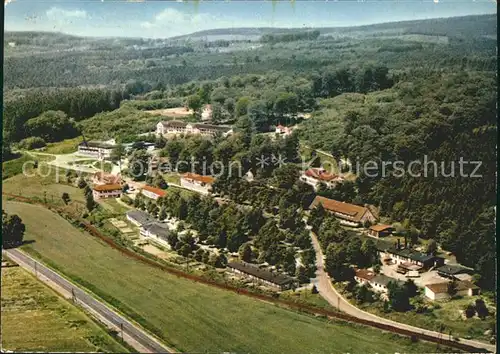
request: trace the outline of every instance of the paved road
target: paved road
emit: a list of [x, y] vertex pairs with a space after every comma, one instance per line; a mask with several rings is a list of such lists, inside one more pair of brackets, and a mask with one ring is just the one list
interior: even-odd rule
[[99, 301], [80, 288], [71, 283], [58, 274], [19, 250], [15, 249], [3, 250], [9, 258], [10, 258], [24, 268], [31, 272], [42, 276], [50, 281], [42, 280], [52, 287], [57, 287], [70, 293], [79, 302], [90, 309], [106, 322], [123, 329], [124, 340], [131, 339], [129, 343], [137, 349], [138, 346], [133, 344], [138, 344], [141, 349], [139, 352], [144, 351], [155, 353], [174, 353], [175, 351], [164, 345], [134, 324]]
[[[397, 322], [380, 317], [361, 310], [350, 303], [332, 286], [330, 277], [326, 272], [324, 268], [324, 260], [322, 251], [316, 235], [311, 231], [310, 233], [312, 241], [316, 254], [316, 261], [317, 271], [316, 286], [321, 296], [333, 306], [348, 314], [358, 318], [393, 326], [401, 328], [418, 333], [421, 333], [438, 338], [446, 338], [447, 335]], [[460, 338], [459, 342], [465, 344], [472, 346], [479, 349], [485, 349], [495, 354], [497, 346], [476, 341]]]

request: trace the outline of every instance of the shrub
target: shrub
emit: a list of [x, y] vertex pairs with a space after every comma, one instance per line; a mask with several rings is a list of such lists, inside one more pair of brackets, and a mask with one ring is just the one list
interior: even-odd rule
[[472, 304], [468, 304], [470, 305], [467, 305], [464, 311], [466, 318], [471, 318], [476, 314], [476, 310], [474, 306]]
[[40, 137], [29, 137], [24, 139], [23, 139], [18, 143], [18, 147], [21, 149], [30, 150], [44, 147], [47, 145], [46, 144], [45, 140]]
[[487, 308], [483, 299], [477, 299], [475, 302], [475, 309], [479, 318], [483, 319], [488, 316], [489, 312]]

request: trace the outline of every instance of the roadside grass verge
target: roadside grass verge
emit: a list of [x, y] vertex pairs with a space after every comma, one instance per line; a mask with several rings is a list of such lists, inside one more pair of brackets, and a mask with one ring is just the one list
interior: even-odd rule
[[337, 352], [386, 352], [389, 346], [391, 352], [432, 352], [436, 346], [422, 342], [413, 343], [408, 339], [382, 332], [371, 328], [338, 321], [327, 322], [309, 315], [292, 311], [223, 290], [180, 278], [127, 257], [86, 233], [77, 229], [61, 217], [39, 206], [8, 201], [4, 202], [6, 211], [20, 215], [27, 228], [25, 239], [36, 241], [22, 247], [38, 259], [50, 260], [50, 264], [68, 277], [77, 281], [111, 303], [124, 313], [164, 340], [168, 344], [182, 351], [273, 353], [332, 352], [332, 348]]
[[2, 319], [1, 323], [2, 337], [2, 348], [17, 351], [70, 352], [92, 352], [96, 351], [113, 352], [128, 352], [129, 350], [112, 337], [102, 326], [94, 322], [82, 311], [57, 294], [20, 267], [2, 268]]

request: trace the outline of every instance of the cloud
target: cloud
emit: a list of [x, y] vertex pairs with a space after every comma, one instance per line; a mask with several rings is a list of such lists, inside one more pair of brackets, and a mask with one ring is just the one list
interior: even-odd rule
[[8, 6], [6, 5], [14, 0], [4, 0], [4, 6]]
[[175, 30], [176, 32], [184, 30], [184, 31], [188, 28], [196, 28], [208, 26], [218, 20], [216, 17], [207, 13], [190, 14], [171, 8], [167, 8], [156, 14], [152, 20], [140, 23], [140, 27], [147, 29], [166, 29]]
[[56, 7], [53, 7], [46, 11], [46, 13], [47, 17], [52, 20], [63, 20], [80, 19], [84, 19], [88, 18], [88, 15], [86, 11], [77, 9], [72, 10], [68, 10]]

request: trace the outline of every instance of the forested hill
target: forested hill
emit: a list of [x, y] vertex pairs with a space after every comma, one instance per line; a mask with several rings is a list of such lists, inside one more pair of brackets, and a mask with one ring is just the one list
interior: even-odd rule
[[497, 24], [496, 15], [481, 15], [432, 19], [406, 21], [383, 23], [370, 25], [341, 27], [290, 28], [272, 28], [268, 27], [256, 28], [230, 28], [214, 29], [194, 32], [189, 34], [170, 38], [176, 40], [189, 39], [203, 39], [208, 40], [213, 36], [221, 37], [226, 36], [228, 40], [233, 36], [253, 38], [262, 36], [268, 34], [290, 34], [295, 32], [316, 30], [320, 31], [321, 35], [349, 34], [365, 32], [366, 33], [375, 33], [379, 32], [403, 34], [420, 34], [446, 36], [460, 37], [481, 36], [496, 36], [497, 32], [496, 28]]

